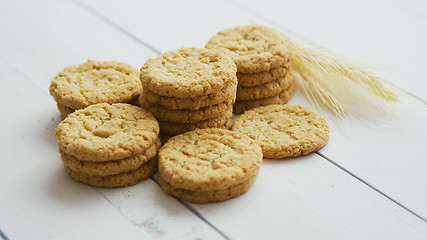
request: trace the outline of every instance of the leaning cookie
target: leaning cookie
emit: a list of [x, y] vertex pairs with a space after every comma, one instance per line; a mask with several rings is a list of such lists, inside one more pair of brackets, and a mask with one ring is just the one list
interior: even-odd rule
[[138, 70], [127, 64], [121, 62], [113, 61], [108, 62], [87, 60], [87, 62], [79, 65], [74, 65], [63, 69], [53, 80], [50, 86], [49, 90], [56, 102], [73, 110], [81, 109], [93, 104], [100, 103], [128, 103], [137, 98], [142, 90], [142, 85], [139, 79], [139, 74]]
[[286, 89], [292, 84], [294, 84], [294, 76], [292, 71], [290, 71], [284, 76], [279, 78], [274, 81], [252, 87], [243, 87], [239, 85], [237, 89], [236, 98], [238, 101], [247, 100], [254, 100], [272, 97], [279, 94], [281, 92]]
[[137, 154], [127, 158], [122, 159], [99, 162], [89, 161], [83, 161], [78, 159], [73, 156], [60, 151], [61, 155], [61, 159], [65, 167], [69, 167], [72, 171], [86, 174], [90, 176], [104, 176], [113, 175], [134, 170], [140, 167], [145, 163], [151, 160], [156, 156], [157, 152], [161, 145], [160, 139], [158, 137], [143, 153]]
[[66, 171], [70, 177], [79, 182], [98, 187], [106, 187], [108, 188], [113, 187], [117, 187], [130, 186], [134, 185], [139, 181], [147, 178], [154, 174], [156, 170], [157, 164], [157, 158], [152, 158], [151, 160], [143, 164], [139, 168], [127, 172], [121, 173], [114, 175], [103, 176], [93, 175], [89, 175], [85, 173], [77, 172], [65, 166]]
[[218, 51], [200, 48], [181, 48], [181, 49], [170, 51], [159, 55], [155, 58], [147, 60], [141, 68], [141, 72], [140, 77], [143, 84], [149, 91], [162, 96], [180, 98], [191, 98], [208, 95], [221, 90], [229, 80], [235, 78], [236, 72], [236, 66], [230, 57]]
[[264, 157], [269, 158], [280, 158], [301, 156], [317, 150], [325, 146], [329, 139], [329, 126], [326, 120], [308, 107], [293, 105], [269, 105], [252, 109], [239, 116], [233, 123], [232, 130], [238, 132], [245, 134], [254, 140], [262, 149]]
[[236, 101], [233, 106], [233, 112], [236, 113], [242, 113], [246, 111], [257, 107], [270, 105], [275, 104], [284, 104], [288, 102], [291, 98], [293, 95], [295, 88], [295, 82], [292, 82], [287, 89], [286, 89], [282, 91], [277, 95], [271, 97], [259, 99], [252, 100], [248, 100]]
[[115, 104], [99, 103], [77, 111], [71, 114], [59, 124], [55, 130], [56, 138], [59, 150], [71, 155], [80, 160], [95, 161], [104, 161], [115, 160], [129, 157], [133, 155], [142, 153], [153, 143], [158, 136], [159, 132], [159, 126], [157, 121], [151, 113], [142, 108], [128, 104], [119, 103]]
[[223, 30], [214, 35], [208, 42], [205, 47], [209, 49], [214, 49], [222, 52], [232, 57], [237, 66], [237, 72], [242, 73], [256, 73], [270, 70], [271, 69], [286, 65], [289, 60], [292, 56], [292, 42], [286, 35], [272, 28], [254, 25], [255, 26], [240, 26]]
[[[261, 148], [256, 144], [250, 138], [243, 134], [227, 130], [214, 128], [215, 129], [199, 129], [182, 134], [171, 138], [159, 151], [159, 174], [160, 178], [159, 182], [162, 188], [167, 192], [175, 196], [194, 202], [223, 201], [238, 196], [249, 189], [257, 175], [262, 161], [262, 155]], [[191, 197], [191, 192], [201, 193]]]

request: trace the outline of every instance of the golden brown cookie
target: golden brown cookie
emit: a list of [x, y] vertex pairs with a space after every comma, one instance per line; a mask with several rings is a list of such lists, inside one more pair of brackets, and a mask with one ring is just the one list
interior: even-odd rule
[[226, 29], [219, 32], [209, 40], [205, 47], [209, 49], [215, 49], [231, 56], [236, 64], [237, 66], [237, 72], [244, 73], [254, 73], [266, 71], [286, 64], [291, 56], [292, 42], [286, 35], [272, 28], [264, 26], [238, 26], [238, 27]]
[[74, 112], [75, 110], [60, 103], [57, 103], [57, 107], [60, 113], [62, 119], [64, 119], [70, 114]]
[[95, 161], [104, 161], [120, 159], [141, 153], [147, 149], [155, 140], [159, 133], [159, 126], [157, 121], [151, 113], [142, 108], [128, 104], [116, 103], [118, 104], [99, 103], [76, 111], [63, 120], [57, 127], [55, 131], [56, 138], [59, 150], [74, 156], [80, 160]]
[[293, 71], [289, 71], [285, 76], [281, 77], [275, 81], [270, 82], [260, 85], [252, 87], [242, 87], [239, 85], [237, 89], [236, 99], [239, 101], [246, 100], [253, 100], [262, 99], [275, 96], [290, 86], [290, 84], [294, 84], [294, 80]]
[[197, 110], [203, 107], [205, 107], [218, 104], [227, 100], [228, 99], [236, 99], [237, 77], [233, 77], [235, 78], [230, 79], [220, 91], [210, 93], [210, 94], [202, 96], [198, 96], [193, 98], [183, 98], [165, 97], [154, 93], [145, 88], [144, 87], [144, 92], [145, 100], [149, 103], [153, 105], [157, 104], [169, 109], [178, 109]]
[[88, 60], [87, 62], [79, 65], [75, 65], [65, 68], [55, 77], [50, 86], [49, 90], [55, 101], [72, 109], [81, 109], [93, 104], [100, 103], [127, 103], [139, 95], [142, 90], [142, 85], [139, 79], [139, 74], [138, 70], [127, 64], [115, 61], [108, 62], [104, 62]]
[[143, 152], [124, 159], [106, 161], [102, 162], [87, 161], [83, 161], [78, 159], [73, 156], [60, 151], [61, 155], [61, 159], [64, 165], [69, 168], [75, 172], [85, 173], [90, 176], [96, 175], [101, 176], [113, 175], [134, 170], [138, 168], [143, 164], [156, 156], [157, 152], [161, 145], [159, 137], [157, 138], [153, 144], [152, 144]]
[[140, 99], [140, 106], [146, 109], [152, 113], [159, 121], [164, 121], [182, 123], [192, 123], [218, 117], [224, 114], [232, 106], [235, 101], [236, 100], [232, 98], [218, 104], [205, 107], [201, 108], [197, 110], [189, 110], [183, 109], [177, 110], [169, 109], [159, 105], [153, 105], [144, 100], [143, 95]]
[[221, 90], [228, 81], [236, 76], [236, 66], [230, 57], [217, 51], [200, 48], [183, 48], [176, 50], [167, 52], [160, 55], [155, 58], [147, 60], [141, 69], [141, 73], [140, 77], [142, 82], [145, 87], [152, 92], [162, 96], [181, 98], [192, 98], [207, 95]]
[[296, 156], [304, 155], [317, 150], [325, 146], [329, 139], [329, 126], [324, 118], [320, 116], [311, 109], [307, 107], [292, 105], [269, 105], [252, 109], [239, 116], [233, 123], [232, 130], [245, 134], [254, 140], [262, 149], [264, 157], [271, 158], [298, 157]]
[[222, 129], [213, 128], [211, 129], [198, 129], [181, 134], [171, 138], [163, 146], [159, 151], [158, 155], [159, 161], [159, 173], [164, 181], [176, 188], [185, 189], [193, 191], [215, 191], [228, 189], [248, 181], [258, 173], [262, 160], [262, 153], [260, 147], [245, 135], [240, 133]]
[[159, 121], [159, 125], [160, 127], [161, 133], [169, 135], [175, 135], [179, 134], [196, 129], [213, 128], [217, 128], [230, 129], [232, 124], [232, 120], [233, 116], [232, 111], [232, 107], [224, 113], [224, 114], [216, 118], [209, 119], [202, 121], [191, 123], [179, 123]]
[[157, 160], [158, 159], [154, 158], [149, 161], [143, 164], [139, 168], [130, 171], [117, 174], [116, 175], [100, 176], [95, 175], [91, 176], [85, 173], [76, 172], [67, 167], [65, 169], [69, 176], [75, 180], [86, 184], [98, 187], [108, 187], [106, 188], [114, 187], [118, 187], [135, 185], [139, 181], [145, 179], [149, 177], [155, 173], [157, 165]]
[[284, 67], [282, 66], [278, 66], [280, 67], [273, 68], [267, 71], [256, 73], [249, 74], [241, 73], [238, 72], [237, 75], [239, 86], [244, 87], [252, 87], [256, 86], [275, 81], [281, 77], [285, 76], [288, 70]]
[[281, 92], [277, 95], [272, 97], [262, 99], [252, 100], [240, 101], [236, 101], [233, 106], [233, 112], [236, 113], [241, 113], [245, 112], [245, 111], [256, 107], [265, 106], [273, 104], [284, 104], [288, 102], [292, 96], [294, 92], [295, 88], [295, 82], [289, 84], [291, 85], [286, 89]]
[[224, 201], [238, 196], [249, 190], [252, 185], [256, 179], [256, 175], [241, 183], [231, 187], [221, 190], [199, 191], [194, 191], [186, 189], [177, 188], [168, 183], [162, 179], [161, 175], [157, 174], [157, 179], [162, 189], [167, 193], [190, 202], [198, 203], [215, 202]]

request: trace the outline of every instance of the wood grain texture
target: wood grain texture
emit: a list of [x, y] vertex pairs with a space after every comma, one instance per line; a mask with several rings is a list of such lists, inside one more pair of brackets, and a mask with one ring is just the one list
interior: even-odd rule
[[[292, 2], [278, 1], [258, 5], [253, 2], [245, 2], [244, 8], [239, 2], [217, 1], [208, 4], [202, 1], [175, 1], [143, 2], [135, 0], [108, 2], [98, 0], [84, 1], [62, 1], [45, 0], [35, 2], [27, 1], [24, 8], [20, 2], [2, 1], [0, 12], [0, 107], [2, 113], [0, 147], [1, 156], [0, 181], [0, 229], [10, 239], [26, 239], [220, 239], [226, 237], [234, 239], [384, 239], [424, 239], [427, 234], [427, 210], [427, 179], [423, 170], [427, 168], [424, 155], [427, 113], [426, 104], [407, 95], [398, 107], [392, 121], [381, 127], [356, 119], [340, 122], [327, 115], [332, 130], [329, 144], [320, 151], [329, 161], [315, 154], [295, 159], [274, 161], [266, 160], [253, 187], [242, 196], [223, 203], [190, 205], [166, 195], [153, 181], [147, 180], [133, 187], [118, 189], [96, 189], [72, 181], [63, 171], [52, 130], [60, 120], [55, 103], [48, 93], [48, 87], [53, 77], [66, 66], [83, 62], [90, 58], [96, 60], [116, 60], [128, 63], [138, 68], [148, 59], [162, 52], [184, 47], [202, 47], [213, 34], [224, 28], [255, 22], [278, 28], [293, 37], [299, 37], [342, 53], [390, 67], [394, 76], [393, 83], [423, 99], [427, 90], [422, 56], [426, 54], [425, 33], [415, 31], [425, 28], [425, 15], [421, 9], [425, 4], [418, 2], [404, 9], [405, 2], [397, 0], [388, 6], [386, 1], [371, 2], [365, 1], [348, 5], [340, 2], [332, 1], [321, 5], [315, 1]], [[308, 102], [297, 92], [290, 103], [309, 106]], [[396, 37], [396, 28], [400, 37]]]
[[[304, 8], [311, 5], [307, 2], [303, 4], [291, 3], [286, 7], [265, 8], [254, 2], [237, 4], [218, 0], [209, 12], [204, 12], [206, 6], [188, 1], [193, 7], [191, 14], [182, 14], [178, 11], [170, 11], [167, 16], [171, 19], [180, 19], [178, 23], [160, 19], [156, 23], [166, 31], [153, 32], [152, 26], [138, 24], [147, 18], [155, 18], [163, 9], [153, 6], [153, 10], [144, 10], [141, 3], [130, 1], [122, 7], [128, 14], [128, 18], [121, 18], [119, 13], [114, 10], [118, 7], [115, 3], [103, 4], [98, 0], [93, 0], [86, 3], [88, 8], [95, 9], [103, 16], [115, 22], [117, 25], [160, 50], [170, 50], [186, 44], [191, 40], [194, 45], [204, 45], [211, 36], [221, 29], [242, 24], [250, 24], [254, 21], [260, 24], [272, 25], [293, 37], [297, 37], [354, 57], [389, 65], [391, 69], [390, 73], [401, 82], [419, 85], [419, 89], [426, 89], [420, 81], [424, 74], [422, 61], [412, 61], [404, 53], [409, 44], [400, 43], [403, 39], [388, 38], [388, 44], [394, 46], [394, 53], [402, 52], [401, 56], [407, 58], [406, 65], [420, 65], [411, 72], [419, 77], [413, 79], [402, 76], [395, 72], [398, 68], [389, 63], [392, 54], [384, 52], [388, 49], [379, 50], [380, 41], [394, 33], [388, 24], [381, 34], [368, 35], [376, 29], [362, 19], [360, 23], [355, 16], [359, 12], [347, 12], [354, 15], [351, 19], [344, 17], [337, 9], [344, 9], [343, 3], [332, 2], [332, 4], [313, 3], [312, 8]], [[392, 106], [394, 114], [387, 117], [391, 119], [382, 119], [384, 125], [376, 125], [360, 119], [348, 119], [341, 121], [322, 113], [330, 122], [332, 132], [329, 144], [320, 152], [344, 168], [363, 179], [369, 184], [383, 192], [424, 218], [427, 219], [427, 208], [424, 203], [427, 199], [427, 191], [423, 190], [427, 184], [427, 179], [420, 169], [427, 169], [427, 162], [420, 158], [424, 153], [422, 137], [427, 134], [427, 129], [423, 126], [427, 119], [427, 105], [409, 95], [404, 94], [399, 104]], [[366, 10], [371, 18], [375, 17], [373, 11], [377, 8], [385, 13], [380, 17], [391, 18], [389, 11], [409, 17], [392, 6], [382, 9], [382, 2], [376, 2]], [[344, 37], [344, 26], [347, 22], [336, 21], [334, 17], [343, 18], [360, 33], [352, 38]], [[211, 20], [203, 22], [206, 27], [194, 32], [194, 20], [200, 12], [204, 13], [204, 18]], [[291, 100], [289, 104], [311, 105], [298, 92]], [[171, 32], [182, 32], [174, 37], [175, 41], [161, 42], [155, 40], [168, 38]], [[318, 19], [324, 23], [315, 27], [309, 25], [311, 19]], [[416, 45], [422, 52], [427, 48], [417, 40], [410, 46]], [[362, 6], [354, 6], [362, 12], [364, 6], [369, 6], [368, 1]], [[324, 16], [319, 9], [327, 11], [332, 16]], [[386, 25], [378, 15], [376, 21]], [[364, 32], [361, 26], [355, 24], [362, 24], [368, 29]], [[265, 5], [280, 4], [277, 0]], [[412, 32], [420, 35], [420, 39], [427, 36], [421, 33]], [[417, 26], [422, 26], [424, 22], [416, 21]], [[392, 25], [397, 23], [395, 19], [390, 19]], [[396, 151], [404, 145], [405, 151]], [[289, 15], [293, 16], [300, 21], [290, 19]], [[373, 41], [376, 45], [367, 48]], [[307, 11], [304, 16], [298, 16], [304, 12]], [[399, 24], [399, 29], [405, 27]], [[217, 15], [223, 16], [218, 20]], [[366, 40], [366, 36], [371, 36]]]

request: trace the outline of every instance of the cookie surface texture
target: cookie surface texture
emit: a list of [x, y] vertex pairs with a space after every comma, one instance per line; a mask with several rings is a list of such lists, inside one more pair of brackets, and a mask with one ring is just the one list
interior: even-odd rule
[[217, 51], [200, 48], [183, 48], [176, 50], [167, 52], [160, 55], [155, 58], [147, 60], [141, 69], [140, 77], [144, 86], [154, 93], [163, 96], [181, 98], [189, 98], [206, 95], [221, 90], [224, 86], [226, 82], [233, 78], [236, 73], [236, 66], [230, 57]]
[[205, 47], [209, 49], [215, 49], [231, 56], [236, 64], [237, 66], [237, 72], [244, 73], [255, 73], [269, 70], [286, 64], [291, 56], [292, 42], [286, 35], [272, 28], [264, 26], [238, 26], [238, 27], [226, 29], [219, 32], [209, 40]]
[[138, 168], [134, 170], [114, 175], [102, 176], [96, 176], [98, 175], [91, 176], [87, 174], [79, 172], [76, 172], [67, 167], [65, 169], [69, 176], [75, 180], [83, 183], [98, 187], [119, 187], [135, 185], [139, 181], [147, 178], [154, 174], [156, 170], [157, 164], [157, 159], [155, 158], [143, 164]]
[[286, 89], [292, 84], [294, 83], [294, 79], [293, 72], [291, 71], [284, 76], [274, 81], [253, 87], [243, 87], [239, 85], [237, 90], [236, 99], [239, 100], [253, 100], [266, 98], [271, 97], [277, 95], [281, 92]]
[[218, 117], [224, 114], [227, 110], [231, 108], [235, 101], [235, 99], [228, 99], [225, 101], [218, 104], [205, 107], [195, 110], [179, 109], [175, 110], [169, 109], [159, 105], [153, 105], [144, 100], [142, 95], [140, 99], [140, 106], [146, 109], [152, 113], [158, 120], [163, 121], [183, 123], [192, 123], [209, 119]]
[[238, 83], [239, 81], [239, 86], [246, 87], [252, 87], [270, 82], [274, 81], [286, 75], [287, 71], [287, 68], [283, 67], [276, 67], [278, 68], [273, 68], [267, 71], [256, 73], [251, 74], [237, 73]]
[[261, 148], [255, 142], [245, 135], [240, 133], [216, 128], [210, 129], [199, 129], [184, 133], [171, 138], [159, 151], [158, 155], [159, 161], [159, 173], [164, 181], [176, 188], [185, 189], [193, 191], [215, 191], [228, 189], [237, 185], [248, 181], [258, 173], [262, 160], [262, 155]]
[[284, 104], [288, 102], [292, 96], [294, 92], [295, 88], [295, 82], [292, 82], [288, 88], [280, 92], [278, 95], [271, 97], [261, 99], [236, 101], [233, 106], [233, 111], [236, 113], [242, 113], [253, 108], [275, 104]]
[[233, 114], [232, 111], [232, 107], [222, 115], [216, 118], [213, 118], [202, 121], [191, 123], [179, 123], [159, 121], [159, 125], [162, 133], [170, 135], [175, 135], [179, 134], [196, 129], [214, 128], [218, 128], [229, 129], [231, 128]]
[[144, 152], [155, 140], [159, 133], [159, 126], [157, 121], [151, 113], [142, 108], [128, 104], [116, 103], [118, 104], [99, 103], [74, 112], [57, 125], [55, 132], [59, 150], [74, 156], [80, 160], [97, 161], [104, 161], [121, 159]]
[[139, 71], [130, 65], [116, 61], [104, 62], [88, 60], [87, 62], [79, 65], [74, 65], [63, 69], [54, 79], [51, 84], [49, 89], [50, 93], [54, 98], [56, 102], [60, 103], [72, 109], [81, 109], [93, 104], [100, 103], [127, 103], [138, 96], [142, 90], [142, 85], [139, 79]]
[[232, 130], [245, 134], [254, 140], [262, 149], [264, 157], [269, 158], [274, 158], [295, 157], [315, 151], [325, 146], [329, 139], [329, 126], [326, 120], [309, 108], [295, 105], [270, 105], [253, 109], [247, 111], [236, 119], [232, 126]]
[[171, 185], [162, 179], [161, 175], [158, 173], [157, 178], [159, 183], [163, 190], [167, 193], [190, 202], [198, 203], [215, 202], [224, 201], [236, 197], [249, 190], [256, 178], [256, 176], [252, 177], [246, 181], [229, 188], [221, 190], [201, 191], [194, 191], [186, 189], [177, 188]]
[[72, 170], [76, 172], [85, 173], [90, 176], [96, 175], [101, 176], [113, 175], [134, 170], [138, 168], [143, 164], [147, 162], [156, 156], [157, 152], [160, 147], [161, 143], [159, 138], [157, 138], [154, 143], [149, 146], [143, 153], [137, 154], [127, 158], [117, 160], [105, 161], [101, 162], [87, 161], [82, 161], [78, 159], [71, 155], [65, 153], [61, 151], [61, 159], [64, 165]]
[[144, 89], [144, 96], [146, 101], [153, 105], [157, 104], [169, 109], [180, 109], [197, 110], [201, 108], [209, 106], [218, 104], [225, 101], [229, 99], [236, 99], [237, 77], [235, 77], [226, 82], [224, 87], [219, 91], [207, 95], [190, 98], [183, 98], [165, 97], [154, 93], [145, 88]]

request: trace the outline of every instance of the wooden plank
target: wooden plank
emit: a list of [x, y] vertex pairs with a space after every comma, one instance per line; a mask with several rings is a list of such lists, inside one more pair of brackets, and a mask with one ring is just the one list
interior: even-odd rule
[[[330, 143], [320, 152], [344, 169], [353, 173], [375, 188], [392, 198], [425, 219], [427, 218], [427, 193], [426, 189], [427, 179], [421, 169], [427, 168], [427, 162], [423, 161], [424, 149], [423, 138], [427, 133], [424, 123], [427, 119], [427, 112], [425, 104], [408, 96], [404, 96], [391, 117], [391, 121], [384, 126], [380, 126], [358, 119], [348, 119], [341, 121], [327, 116], [331, 125], [332, 133]], [[113, 2], [101, 4], [100, 0], [92, 0], [80, 4], [84, 8], [89, 8], [113, 22], [121, 28], [161, 51], [176, 49], [183, 46], [197, 46], [202, 47], [211, 36], [221, 29], [242, 24], [249, 24], [254, 20], [259, 23], [271, 24], [271, 23], [242, 7], [238, 7], [226, 1], [218, 1], [213, 5], [208, 6], [196, 1], [187, 1], [182, 5], [178, 3], [170, 3], [170, 8], [162, 8], [163, 2], [156, 2], [148, 8], [141, 2], [128, 0], [119, 7], [126, 12], [126, 18], [121, 17], [121, 13], [115, 10], [120, 6]], [[310, 34], [307, 21], [301, 23], [289, 19], [280, 21], [282, 30], [287, 29], [292, 25], [300, 26], [302, 30], [296, 34], [297, 29], [293, 28], [292, 35], [303, 37], [317, 41], [321, 44], [330, 41], [335, 45], [324, 45], [333, 49], [336, 45], [339, 52], [354, 53], [356, 57], [364, 58], [365, 54], [367, 60], [387, 59], [392, 56], [378, 52], [361, 51], [366, 44], [353, 48], [351, 46], [359, 44], [360, 38], [349, 38], [344, 41], [335, 35], [321, 34], [319, 29], [315, 30], [321, 38], [316, 38], [315, 32]], [[253, 4], [253, 8], [257, 7], [256, 12], [267, 14], [268, 9], [274, 9], [275, 13], [270, 15], [280, 17], [288, 15], [281, 13], [287, 9], [297, 12], [288, 13], [297, 16], [304, 14], [305, 8], [291, 7], [298, 3], [292, 3], [289, 8], [281, 7], [270, 8], [271, 4], [259, 5]], [[310, 105], [301, 95], [295, 94], [290, 103], [297, 104]], [[397, 41], [393, 51], [399, 53], [404, 52], [407, 45], [399, 45]], [[383, 35], [376, 36], [380, 40], [392, 33], [388, 27]], [[314, 8], [321, 13], [328, 5], [320, 6], [317, 2]], [[423, 69], [422, 61], [415, 62], [411, 60], [411, 64], [416, 65], [419, 69]], [[417, 70], [417, 79], [423, 76], [424, 72]], [[326, 17], [331, 23], [336, 19], [330, 16]], [[156, 24], [145, 24], [151, 18]], [[334, 29], [339, 32], [344, 23]], [[360, 22], [363, 24], [368, 26], [370, 22]], [[398, 81], [409, 81], [406, 77]], [[406, 151], [395, 151], [404, 147]], [[427, 89], [421, 84], [420, 89]], [[418, 39], [414, 44], [419, 46]], [[309, 19], [317, 19], [315, 15]], [[384, 18], [392, 18], [388, 14]], [[197, 23], [196, 19], [204, 19]], [[418, 27], [423, 24], [416, 22]], [[165, 14], [169, 18], [162, 18]], [[420, 52], [426, 50], [425, 46]], [[418, 80], [413, 84], [418, 84]]]
[[0, 41], [0, 107], [2, 111], [0, 147], [2, 168], [0, 168], [0, 194], [0, 228], [10, 239], [122, 239], [175, 239], [200, 238], [221, 239], [221, 235], [175, 199], [167, 198], [152, 180], [147, 180], [133, 187], [116, 190], [101, 190], [77, 183], [71, 180], [64, 171], [56, 147], [53, 131], [59, 120], [59, 115], [54, 102], [47, 92], [52, 77], [65, 66], [85, 61], [88, 57], [98, 60], [118, 60], [128, 62], [136, 67], [156, 54], [71, 3], [55, 1], [28, 2], [23, 9], [20, 3], [10, 1], [0, 9], [0, 27], [2, 34]]
[[226, 202], [215, 204], [191, 204], [205, 218], [224, 232], [232, 239], [395, 239], [424, 239], [427, 234], [427, 224], [421, 220], [371, 189], [344, 172], [338, 170], [334, 166], [315, 154], [304, 157], [282, 161], [272, 160], [265, 160], [263, 164], [257, 180], [251, 189], [246, 193], [238, 198]]
[[427, 101], [427, 93], [423, 90], [427, 88], [427, 83], [423, 80], [427, 77], [427, 73], [421, 69], [419, 63], [425, 62], [425, 57], [427, 53], [427, 49], [424, 44], [427, 40], [427, 32], [420, 29], [425, 29], [426, 23], [426, 18], [416, 12], [407, 10], [416, 7], [420, 11], [427, 8], [425, 0], [422, 4], [414, 1], [403, 3], [407, 7], [402, 7], [402, 1], [372, 1], [366, 0], [354, 2], [347, 2], [335, 0], [324, 2], [306, 0], [289, 3], [273, 1], [263, 1], [264, 6], [278, 5], [273, 8], [262, 7], [257, 1], [246, 1], [238, 0], [236, 6], [246, 10], [261, 17], [270, 24], [273, 24], [285, 31], [323, 47], [345, 55], [361, 59], [390, 71], [389, 80], [396, 85]]

